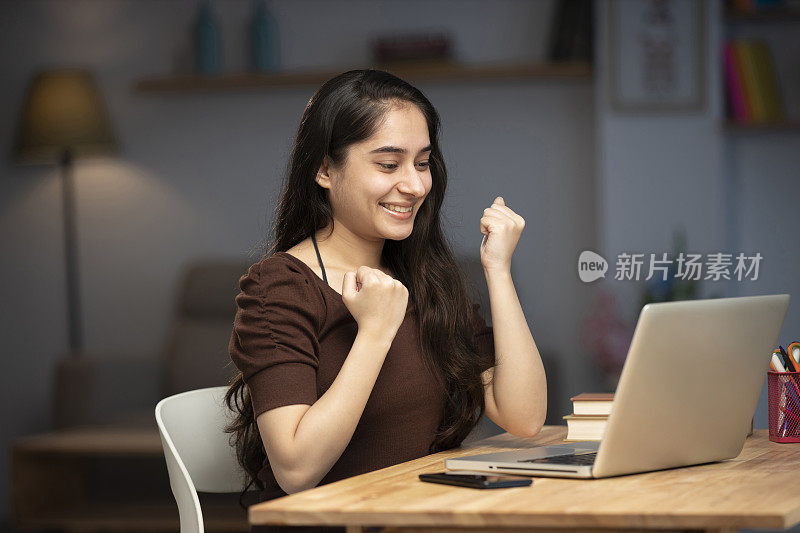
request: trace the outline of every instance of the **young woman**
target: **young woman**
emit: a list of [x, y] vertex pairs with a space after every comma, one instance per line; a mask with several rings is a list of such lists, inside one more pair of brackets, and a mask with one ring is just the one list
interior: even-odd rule
[[546, 416], [546, 383], [542, 362], [519, 303], [510, 273], [511, 258], [525, 223], [499, 196], [480, 218], [480, 254], [488, 288], [494, 328], [487, 326], [468, 297], [462, 275], [442, 232], [439, 215], [448, 179], [438, 139], [439, 116], [422, 92], [391, 74], [376, 70], [353, 70], [327, 81], [309, 101], [301, 120], [277, 217], [273, 248], [241, 278], [229, 355], [240, 371], [227, 393], [228, 405], [239, 414], [229, 430], [235, 434], [240, 461], [263, 501], [458, 446], [484, 414], [511, 434], [531, 437], [539, 432]]

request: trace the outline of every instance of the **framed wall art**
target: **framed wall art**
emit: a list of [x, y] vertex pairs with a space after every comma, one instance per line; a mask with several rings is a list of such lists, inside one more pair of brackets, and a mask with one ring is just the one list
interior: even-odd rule
[[701, 111], [706, 105], [706, 2], [699, 0], [609, 0], [607, 13], [609, 82], [609, 94], [612, 109], [619, 112]]

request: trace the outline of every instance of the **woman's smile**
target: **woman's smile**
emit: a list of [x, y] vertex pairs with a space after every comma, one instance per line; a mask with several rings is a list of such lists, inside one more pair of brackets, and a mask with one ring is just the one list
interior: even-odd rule
[[[385, 204], [381, 203], [380, 206], [383, 211], [391, 217], [398, 220], [406, 220], [411, 218], [413, 214], [413, 206], [407, 207], [403, 207], [392, 204]], [[392, 208], [390, 209], [385, 206], [390, 205]]]

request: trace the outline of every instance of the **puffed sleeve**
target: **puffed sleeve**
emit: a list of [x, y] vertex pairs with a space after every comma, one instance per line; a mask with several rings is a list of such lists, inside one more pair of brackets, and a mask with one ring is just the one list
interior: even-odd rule
[[472, 319], [474, 335], [474, 341], [481, 359], [485, 360], [481, 366], [482, 372], [495, 365], [495, 352], [493, 331], [493, 327], [487, 325], [485, 320], [478, 311], [480, 304], [476, 303], [472, 303]]
[[319, 349], [318, 332], [325, 310], [320, 294], [314, 291], [307, 278], [296, 266], [274, 255], [251, 266], [239, 282], [240, 292], [235, 299], [237, 306], [229, 348], [231, 360], [241, 372], [249, 390], [255, 417], [272, 408], [295, 404], [311, 405], [317, 400], [316, 377]]

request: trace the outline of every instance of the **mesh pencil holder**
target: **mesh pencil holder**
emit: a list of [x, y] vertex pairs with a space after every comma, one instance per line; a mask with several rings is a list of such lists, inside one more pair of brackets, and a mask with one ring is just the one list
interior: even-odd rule
[[768, 371], [768, 404], [769, 426], [769, 439], [774, 442], [785, 443], [793, 443], [800, 442], [800, 372], [782, 372]]

